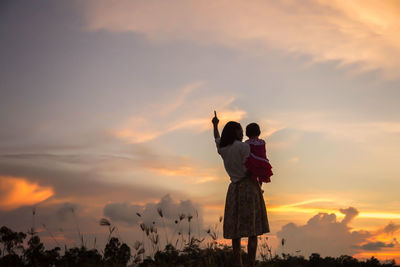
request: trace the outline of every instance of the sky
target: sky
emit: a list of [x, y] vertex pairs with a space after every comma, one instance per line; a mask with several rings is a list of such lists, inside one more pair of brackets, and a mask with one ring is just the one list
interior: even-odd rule
[[[89, 246], [106, 241], [108, 229], [99, 225], [99, 219], [106, 218], [118, 227], [120, 239], [130, 244], [143, 237], [138, 224], [165, 221], [171, 239], [176, 233], [175, 221], [181, 213], [194, 216], [193, 224], [199, 235], [218, 224], [223, 208], [229, 180], [215, 147], [211, 122], [214, 109], [220, 117], [220, 131], [228, 120], [239, 121], [243, 127], [252, 122], [257, 122], [267, 143], [267, 153], [273, 168], [272, 182], [263, 186], [271, 232], [266, 235], [275, 253], [286, 252], [308, 256], [315, 251], [325, 256], [351, 255], [361, 258], [374, 256], [380, 259], [400, 259], [400, 201], [398, 197], [400, 167], [400, 131], [399, 92], [400, 71], [399, 2], [363, 0], [344, 1], [310, 0], [300, 2], [288, 0], [274, 1], [208, 1], [126, 1], [24, 1], [1, 1], [0, 10], [0, 223], [21, 231], [34, 225], [47, 246], [79, 244], [78, 227]], [[164, 219], [157, 214], [158, 207], [164, 211]], [[187, 221], [182, 221], [182, 229], [189, 226]], [[282, 237], [286, 240], [284, 247], [280, 246]]]

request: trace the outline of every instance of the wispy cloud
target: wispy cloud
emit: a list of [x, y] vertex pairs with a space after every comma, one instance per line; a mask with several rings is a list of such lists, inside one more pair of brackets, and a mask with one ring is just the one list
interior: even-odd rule
[[193, 98], [188, 99], [188, 95], [195, 90], [199, 90], [203, 83], [198, 82], [182, 88], [177, 96], [171, 96], [171, 98], [163, 101], [158, 101], [149, 105], [146, 109], [132, 116], [123, 123], [119, 128], [114, 131], [114, 135], [130, 143], [141, 143], [150, 141], [156, 138], [175, 131], [182, 130], [189, 130], [193, 132], [201, 132], [209, 130], [211, 124], [210, 119], [213, 114], [213, 110], [218, 107], [218, 115], [222, 125], [230, 120], [240, 121], [246, 114], [244, 110], [232, 108], [231, 105], [235, 98], [231, 97], [216, 96]]
[[369, 242], [360, 246], [360, 249], [374, 251], [379, 251], [383, 248], [391, 248], [395, 246], [395, 242], [387, 243], [385, 243], [380, 241], [376, 241], [378, 242]]
[[[373, 139], [381, 139], [385, 136], [400, 133], [400, 122], [396, 121], [385, 121], [361, 120], [358, 118], [352, 118], [344, 112], [309, 111], [311, 112], [303, 111], [305, 112], [279, 112], [270, 115], [271, 119], [262, 121], [261, 125], [269, 131], [263, 136], [271, 135], [281, 130], [286, 129], [301, 130], [299, 131], [321, 133], [327, 136], [342, 140], [344, 139], [358, 143], [362, 143], [369, 142]], [[292, 136], [286, 141], [291, 142], [296, 142], [296, 136]]]
[[113, 3], [106, 1], [85, 1], [84, 12], [87, 22], [86, 29], [93, 30], [128, 31], [143, 34], [153, 40], [163, 41], [184, 39], [204, 44], [218, 44], [246, 51], [273, 48], [286, 52], [311, 55], [314, 61], [338, 61], [339, 65], [358, 64], [355, 68], [360, 71], [378, 69], [383, 69], [387, 76], [398, 77], [399, 57], [394, 56], [400, 53], [400, 38], [398, 34], [400, 5], [395, 1], [363, 1], [359, 0], [348, 2], [339, 1], [315, 0], [305, 2], [287, 1], [244, 1], [240, 0], [230, 1], [182, 1], [176, 0], [167, 2], [159, 1], [120, 1]]

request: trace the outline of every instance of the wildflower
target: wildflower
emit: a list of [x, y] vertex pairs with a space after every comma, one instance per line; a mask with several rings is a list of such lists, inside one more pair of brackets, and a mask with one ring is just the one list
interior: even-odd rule
[[134, 249], [137, 250], [142, 246], [140, 245], [142, 245], [140, 241], [136, 241], [134, 245]]
[[214, 232], [211, 234], [210, 235], [214, 241], [215, 240], [217, 239], [217, 236], [215, 232]]
[[111, 225], [110, 221], [105, 218], [102, 218], [99, 223], [100, 223], [101, 226], [110, 226]]

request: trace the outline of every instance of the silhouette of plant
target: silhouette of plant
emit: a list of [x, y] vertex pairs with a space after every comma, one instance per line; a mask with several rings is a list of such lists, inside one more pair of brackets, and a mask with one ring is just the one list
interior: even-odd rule
[[111, 223], [108, 219], [104, 218], [102, 218], [99, 223], [101, 227], [102, 226], [107, 226], [109, 231], [108, 241], [110, 241], [112, 234], [116, 229], [116, 227], [111, 225]]
[[158, 207], [157, 211], [159, 215], [161, 218], [161, 219], [163, 226], [164, 234], [165, 232], [166, 243], [169, 244], [169, 241], [167, 231], [165, 225], [165, 223], [162, 209], [160, 208], [162, 207]]
[[[80, 246], [67, 249], [66, 244], [63, 256], [59, 246], [47, 251], [35, 230], [34, 217], [36, 212], [34, 209], [32, 227], [28, 230], [29, 238], [24, 248], [24, 242], [28, 234], [14, 231], [5, 226], [0, 228], [0, 266], [35, 266], [54, 267], [85, 266], [92, 267], [96, 266], [113, 267], [127, 266], [138, 267], [169, 266], [206, 267], [216, 266], [229, 267], [233, 265], [232, 247], [219, 243], [219, 233], [222, 221], [222, 216], [214, 226], [209, 228], [205, 233], [210, 242], [204, 244], [205, 237], [193, 235], [191, 221], [194, 216], [182, 214], [169, 225], [175, 226], [175, 232], [179, 230], [177, 240], [174, 245], [168, 242], [168, 235], [161, 241], [155, 222], [148, 225], [140, 221], [138, 225], [143, 234], [143, 240], [132, 243], [132, 248], [122, 242], [120, 237], [113, 236], [117, 228], [106, 218], [100, 219], [100, 225], [108, 227], [108, 241], [102, 253], [97, 250], [95, 245], [93, 249], [88, 250], [83, 241], [83, 235], [77, 230], [82, 242]], [[282, 256], [276, 255], [272, 257], [272, 249], [269, 245], [267, 235], [258, 238], [260, 260], [256, 263], [256, 267], [289, 267], [293, 266], [300, 267], [391, 267], [397, 266], [394, 260], [390, 260], [383, 263], [373, 257], [364, 261], [360, 261], [352, 256], [344, 255], [336, 258], [332, 257], [321, 257], [319, 253], [314, 253], [307, 259], [302, 256], [285, 253], [284, 248], [287, 239], [281, 239], [280, 243], [282, 251]], [[181, 224], [188, 222], [187, 240], [184, 236]], [[248, 264], [247, 253], [242, 250], [243, 264]], [[160, 209], [159, 214], [161, 218], [165, 218], [163, 211]], [[55, 240], [51, 233], [43, 223], [44, 227], [50, 235]], [[160, 247], [164, 241], [166, 245], [162, 251]], [[176, 246], [181, 237], [180, 249]], [[146, 251], [146, 241], [151, 249]], [[136, 215], [141, 219], [141, 214]]]
[[4, 250], [0, 250], [0, 255], [4, 255], [5, 251], [9, 254], [15, 254], [18, 252], [14, 249], [22, 250], [23, 248], [22, 244], [24, 239], [26, 238], [26, 234], [22, 232], [15, 232], [5, 226], [4, 226], [0, 228], [0, 243], [2, 243], [4, 248], [2, 249]]
[[126, 243], [121, 244], [118, 238], [112, 237], [107, 244], [105, 248], [104, 255], [104, 259], [106, 264], [108, 264], [112, 266], [126, 266], [131, 257], [131, 251], [128, 245], [124, 244]]
[[41, 266], [41, 262], [45, 261], [45, 257], [44, 253], [45, 249], [43, 244], [41, 243], [40, 239], [37, 235], [33, 235], [28, 242], [28, 248], [25, 250], [24, 255], [26, 259], [28, 264], [31, 266]]
[[60, 262], [60, 266], [86, 266], [90, 267], [101, 266], [103, 262], [102, 256], [100, 254], [96, 249], [88, 250], [84, 247], [79, 247], [81, 248], [73, 247], [75, 248], [71, 248], [65, 252], [64, 256], [61, 258]]

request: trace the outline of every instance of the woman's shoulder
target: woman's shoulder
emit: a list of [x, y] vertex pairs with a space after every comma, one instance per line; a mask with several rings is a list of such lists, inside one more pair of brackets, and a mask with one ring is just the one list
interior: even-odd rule
[[248, 143], [237, 140], [235, 140], [233, 144], [233, 145], [237, 146], [246, 147], [250, 145]]
[[248, 143], [239, 141], [240, 140], [236, 140], [233, 144], [233, 147], [235, 147], [235, 149], [242, 151], [250, 151], [250, 145]]

